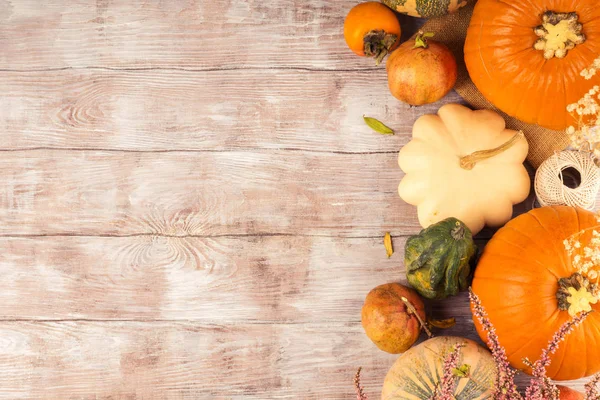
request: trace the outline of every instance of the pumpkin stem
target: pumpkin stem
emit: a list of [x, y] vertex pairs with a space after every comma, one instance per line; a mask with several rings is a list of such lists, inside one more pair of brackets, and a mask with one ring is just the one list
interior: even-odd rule
[[374, 57], [376, 61], [376, 65], [379, 65], [399, 38], [398, 35], [386, 33], [384, 30], [372, 30], [363, 37], [364, 48], [364, 52], [367, 57]]
[[429, 46], [427, 42], [427, 40], [435, 35], [435, 33], [431, 32], [427, 32], [426, 34], [423, 30], [419, 30], [415, 38], [415, 44], [413, 48], [422, 48], [427, 49]]
[[460, 167], [466, 170], [472, 170], [478, 162], [482, 161], [486, 159], [490, 158], [502, 153], [507, 150], [515, 144], [520, 138], [524, 137], [524, 133], [520, 131], [516, 134], [509, 140], [500, 146], [493, 149], [477, 151], [467, 155], [460, 158]]
[[552, 11], [546, 11], [542, 16], [542, 24], [533, 29], [535, 34], [540, 38], [535, 42], [534, 48], [543, 52], [544, 57], [547, 61], [553, 58], [563, 58], [567, 56], [568, 51], [585, 42], [586, 37], [582, 32], [583, 28], [582, 24], [578, 22], [578, 16], [576, 12], [566, 13], [559, 13]]
[[591, 282], [585, 277], [581, 273], [577, 272], [572, 275], [568, 278], [561, 278], [559, 281], [559, 288], [556, 295], [558, 302], [558, 308], [562, 311], [567, 311], [573, 317], [582, 312], [587, 312], [592, 311], [591, 304], [597, 304], [600, 293], [600, 289], [597, 284]]
[[465, 236], [465, 230], [463, 225], [460, 221], [456, 221], [456, 225], [453, 229], [452, 228], [451, 235], [453, 239], [459, 241], [459, 240], [463, 240]]
[[416, 309], [412, 304], [406, 297], [402, 296], [401, 299], [402, 301], [406, 306], [410, 313], [414, 314], [418, 320], [421, 326], [425, 331], [430, 339], [434, 336], [433, 335], [419, 315]]

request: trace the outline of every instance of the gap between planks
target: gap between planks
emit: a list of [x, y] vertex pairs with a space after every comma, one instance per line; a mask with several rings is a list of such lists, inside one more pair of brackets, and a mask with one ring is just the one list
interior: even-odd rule
[[233, 71], [280, 71], [285, 70], [323, 73], [336, 72], [363, 72], [380, 71], [383, 67], [345, 68], [325, 68], [307, 67], [285, 66], [262, 67], [248, 66], [242, 66], [198, 68], [172, 67], [116, 67], [94, 66], [68, 66], [66, 67], [23, 69], [0, 68], [0, 72], [14, 72], [25, 73], [48, 72], [56, 72], [72, 70], [74, 71], [85, 70], [99, 70], [114, 71], [133, 72], [156, 71], [172, 71], [195, 72], [210, 72]]
[[[180, 239], [193, 238], [202, 239], [225, 238], [263, 238], [278, 237], [301, 238], [321, 238], [344, 239], [363, 239], [367, 240], [380, 239], [383, 241], [384, 235], [362, 236], [331, 235], [325, 234], [278, 233], [274, 232], [266, 232], [264, 233], [253, 233], [202, 235], [193, 235], [189, 234], [183, 235], [174, 235], [155, 233], [110, 234], [98, 234], [94, 235], [73, 233], [47, 234], [0, 234], [0, 238], [46, 238], [74, 237], [83, 238], [112, 238], [159, 237]], [[484, 231], [482, 236], [474, 238], [475, 243], [483, 245], [488, 242], [491, 238], [492, 233]], [[413, 233], [392, 235], [392, 239], [397, 239], [406, 238], [416, 235]]]
[[287, 147], [269, 148], [252, 147], [224, 149], [153, 149], [145, 150], [131, 149], [80, 147], [25, 147], [21, 148], [0, 148], [0, 153], [7, 152], [49, 151], [63, 151], [68, 152], [72, 151], [95, 152], [128, 153], [150, 154], [155, 153], [216, 153], [241, 152], [250, 153], [273, 152], [278, 152], [282, 151], [307, 153], [324, 154], [349, 155], [374, 155], [397, 154], [397, 150], [383, 151], [375, 151], [355, 152], [347, 151], [325, 150], [304, 149]]
[[[355, 239], [376, 239], [381, 238], [383, 241], [383, 235], [367, 236], [352, 236], [338, 235], [316, 234], [286, 233], [266, 232], [264, 233], [251, 233], [229, 234], [199, 235], [187, 234], [183, 235], [173, 235], [157, 233], [143, 233], [121, 234], [98, 234], [94, 235], [73, 233], [47, 234], [0, 234], [0, 238], [27, 238], [58, 237], [103, 238], [119, 238], [142, 237], [155, 237], [176, 238], [180, 239], [191, 238], [207, 239], [216, 238], [249, 238], [272, 237], [296, 237], [301, 238], [305, 237], [324, 238]], [[402, 238], [412, 236], [412, 234], [402, 234], [398, 235], [394, 235], [393, 238]]]
[[217, 327], [258, 326], [262, 325], [275, 326], [318, 326], [322, 327], [344, 325], [361, 325], [361, 321], [335, 320], [330, 319], [324, 320], [298, 321], [291, 320], [287, 321], [275, 320], [209, 320], [182, 318], [172, 318], [168, 319], [162, 318], [127, 318], [123, 319], [115, 318], [58, 318], [54, 319], [50, 318], [0, 318], [0, 325], [4, 323], [84, 323], [97, 323], [97, 322], [110, 324], [129, 323], [149, 324], [156, 323], [172, 323], [190, 324], [209, 327]]

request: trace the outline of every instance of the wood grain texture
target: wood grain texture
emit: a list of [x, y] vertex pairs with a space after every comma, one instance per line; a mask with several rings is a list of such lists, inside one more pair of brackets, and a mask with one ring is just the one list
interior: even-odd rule
[[413, 209], [397, 197], [397, 186], [402, 174], [397, 166], [396, 154], [331, 154], [327, 156], [292, 152], [140, 153], [41, 150], [31, 151], [5, 152], [0, 159], [0, 179], [3, 183], [0, 195], [0, 235], [128, 235], [132, 234], [191, 235], [246, 235], [269, 234], [331, 235], [360, 237], [367, 236], [380, 237], [386, 231], [405, 234], [419, 230], [417, 219]]
[[[360, 324], [348, 323], [295, 324], [291, 325], [265, 324], [208, 325], [195, 322], [118, 322], [72, 321], [68, 322], [1, 322], [0, 328], [0, 399], [142, 399], [146, 400], [161, 399], [351, 399], [353, 394], [352, 377], [359, 365], [363, 367], [363, 384], [371, 398], [378, 398], [385, 374], [398, 356], [382, 353], [364, 335]], [[580, 381], [569, 385], [582, 391], [584, 384]], [[526, 381], [526, 377], [520, 376], [519, 381]]]
[[[374, 64], [371, 60], [356, 57], [348, 51], [341, 33], [345, 15], [356, 2], [348, 0], [336, 1], [310, 0], [299, 3], [292, 0], [279, 0], [275, 3], [257, 0], [237, 1], [227, 0], [205, 1], [201, 0], [143, 1], [111, 0], [78, 0], [74, 1], [52, 0], [41, 2], [34, 0], [1, 0], [0, 6], [0, 69], [34, 69], [99, 66], [113, 68], [235, 69], [244, 68], [365, 69], [372, 69]], [[408, 25], [415, 23], [406, 17], [403, 22]]]
[[365, 368], [364, 381], [374, 393], [379, 390], [388, 365], [396, 358], [392, 355], [382, 356], [377, 348], [364, 337], [360, 324], [236, 325], [209, 325], [193, 322], [144, 323], [134, 322], [81, 322], [4, 322], [0, 324], [0, 399], [119, 399], [169, 400], [220, 399], [319, 399], [350, 398], [353, 392], [352, 377], [359, 364]]
[[[397, 185], [402, 177], [395, 154], [409, 139], [412, 124], [419, 115], [436, 112], [441, 103], [461, 101], [454, 92], [438, 104], [412, 109], [389, 96], [384, 69], [347, 51], [341, 34], [344, 16], [357, 1], [111, 0], [0, 0], [0, 275], [4, 284], [0, 292], [0, 399], [146, 400], [161, 399], [353, 399], [352, 377], [359, 365], [364, 367], [363, 380], [371, 399], [377, 398], [387, 369], [397, 357], [377, 350], [360, 327], [360, 309], [365, 296], [375, 285], [404, 279], [402, 256], [406, 236], [419, 231], [415, 210], [397, 198]], [[433, 317], [457, 317], [458, 324], [443, 334], [476, 338], [465, 293], [452, 299], [427, 304]], [[398, 131], [395, 137], [380, 136], [363, 125], [362, 114], [379, 118]], [[396, 254], [388, 260], [381, 241], [386, 230], [393, 234]], [[421, 22], [401, 17], [406, 36]], [[517, 212], [531, 207], [531, 198]], [[582, 389], [582, 381], [570, 385]]]
[[[360, 308], [368, 291], [379, 283], [404, 279], [401, 251], [387, 260], [381, 239], [353, 239], [310, 237], [274, 237], [210, 238], [137, 236], [133, 237], [60, 237], [0, 238], [0, 273], [7, 287], [0, 292], [0, 319], [111, 319], [142, 320], [199, 320], [207, 323], [268, 322], [360, 322]], [[397, 249], [403, 249], [405, 238], [395, 238]], [[462, 311], [466, 316], [469, 312], [464, 306]]]
[[[194, 72], [180, 71], [106, 71], [100, 70], [33, 72], [0, 72], [0, 129], [4, 132], [0, 149], [54, 148], [115, 149], [135, 151], [189, 150], [284, 149], [323, 152], [395, 152], [408, 141], [414, 122], [419, 115], [437, 112], [439, 104], [411, 108], [392, 97], [387, 88], [386, 74], [383, 68], [372, 72], [351, 71], [334, 74], [308, 71], [260, 71], [250, 70], [239, 73], [228, 71]], [[370, 130], [361, 119], [365, 114], [384, 120], [398, 132], [396, 137], [380, 135]], [[445, 101], [461, 102], [460, 98], [453, 92]]]

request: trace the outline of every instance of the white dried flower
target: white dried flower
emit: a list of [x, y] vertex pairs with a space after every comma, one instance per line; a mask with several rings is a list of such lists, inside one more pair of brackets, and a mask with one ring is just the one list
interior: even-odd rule
[[[579, 150], [589, 151], [597, 157], [600, 157], [600, 129], [596, 129], [600, 126], [600, 85], [594, 85], [580, 100], [567, 106], [567, 111], [572, 115], [578, 119], [578, 127], [571, 126], [566, 129], [566, 133], [569, 138], [572, 147]], [[590, 79], [595, 76], [600, 68], [600, 57], [593, 62], [589, 68], [585, 69], [581, 72], [581, 76]]]

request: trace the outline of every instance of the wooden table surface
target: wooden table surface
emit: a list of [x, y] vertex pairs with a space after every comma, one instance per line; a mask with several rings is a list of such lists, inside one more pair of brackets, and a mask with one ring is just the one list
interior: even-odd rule
[[[411, 126], [419, 115], [436, 112], [440, 104], [410, 109], [388, 93], [385, 69], [349, 53], [341, 35], [344, 16], [357, 0], [260, 1], [256, 0], [139, 1], [123, 0], [0, 0], [0, 277], [0, 399], [352, 399], [352, 377], [358, 366], [364, 367], [364, 383], [372, 398], [378, 398], [382, 380], [396, 356], [382, 353], [363, 335], [359, 312], [367, 291], [382, 283], [404, 280], [403, 246], [407, 236], [419, 232], [415, 209], [399, 199], [396, 188], [402, 176], [396, 162], [398, 150], [410, 139]], [[476, 338], [465, 295], [431, 307], [436, 317], [455, 316], [459, 324], [445, 333]], [[381, 119], [398, 131], [396, 136], [377, 135], [362, 123], [363, 113]], [[387, 260], [381, 238], [391, 231], [397, 253]], [[443, 102], [461, 101], [453, 92]], [[402, 23], [413, 27], [416, 22], [403, 17]]]

